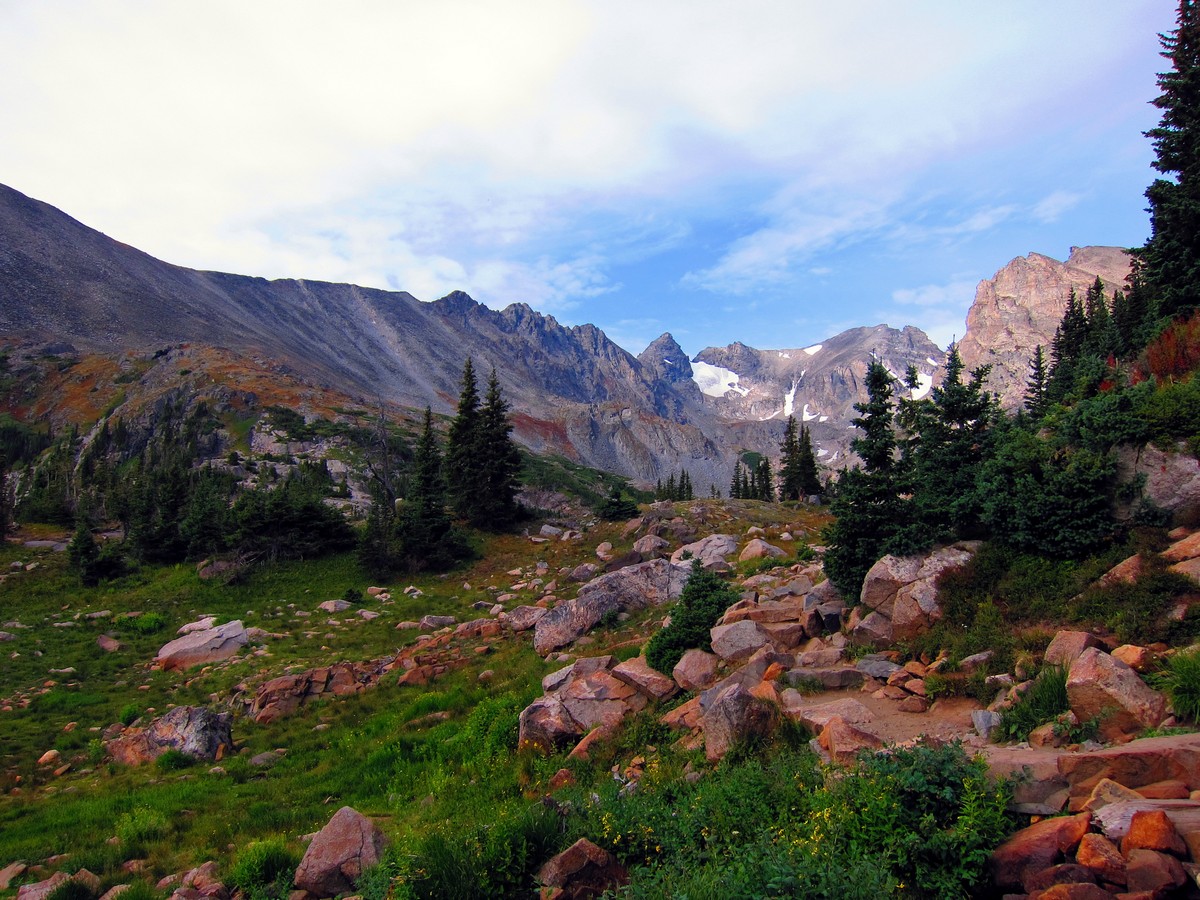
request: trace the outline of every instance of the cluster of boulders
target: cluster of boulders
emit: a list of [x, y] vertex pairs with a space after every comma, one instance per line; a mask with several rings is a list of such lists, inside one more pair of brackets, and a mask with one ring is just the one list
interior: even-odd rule
[[[1076, 814], [1043, 819], [1017, 832], [991, 854], [990, 867], [995, 886], [1035, 900], [1086, 899], [1117, 896], [1155, 898], [1193, 896], [1184, 889], [1198, 884], [1200, 864], [1200, 791], [1193, 789], [1200, 784], [1200, 735], [1137, 742], [1148, 746], [1133, 754], [1120, 753], [1104, 757], [1089, 755], [1091, 776], [1077, 781], [1077, 786], [1093, 785], [1089, 793], [1077, 795]], [[1116, 778], [1098, 775], [1101, 770]]]

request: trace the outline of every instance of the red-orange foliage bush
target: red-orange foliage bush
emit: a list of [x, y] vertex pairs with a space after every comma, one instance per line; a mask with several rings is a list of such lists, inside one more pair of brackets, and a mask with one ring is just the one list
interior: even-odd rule
[[1175, 321], [1147, 346], [1137, 368], [1160, 379], [1179, 377], [1200, 368], [1200, 309], [1188, 317]]

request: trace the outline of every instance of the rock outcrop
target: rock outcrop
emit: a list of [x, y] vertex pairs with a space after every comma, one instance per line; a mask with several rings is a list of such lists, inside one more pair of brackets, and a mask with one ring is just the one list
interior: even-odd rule
[[1072, 287], [1082, 299], [1097, 277], [1101, 278], [1108, 296], [1115, 290], [1124, 290], [1130, 267], [1130, 259], [1125, 249], [1113, 247], [1071, 248], [1070, 257], [1064, 263], [1038, 253], [1013, 259], [990, 279], [981, 280], [967, 315], [966, 331], [957, 346], [968, 371], [984, 364], [993, 366], [987, 382], [987, 390], [1000, 394], [1002, 406], [1011, 409], [1021, 404], [1029, 372], [1028, 364], [1039, 344], [1048, 354], [1053, 335], [1061, 320]]
[[855, 635], [879, 647], [890, 646], [894, 641], [910, 639], [926, 631], [943, 616], [937, 598], [937, 580], [944, 572], [965, 565], [974, 553], [969, 544], [957, 544], [935, 550], [927, 554], [907, 557], [885, 556], [873, 565], [865, 577], [860, 600], [864, 611], [851, 626]]
[[180, 669], [222, 661], [235, 656], [250, 640], [240, 619], [218, 626], [190, 631], [160, 648], [155, 659], [155, 665], [165, 670]]
[[172, 709], [143, 728], [130, 728], [106, 744], [105, 748], [115, 761], [128, 765], [138, 765], [152, 761], [169, 750], [175, 750], [201, 760], [219, 760], [234, 747], [231, 732], [232, 715], [225, 713], [218, 713], [206, 708], [182, 706]]

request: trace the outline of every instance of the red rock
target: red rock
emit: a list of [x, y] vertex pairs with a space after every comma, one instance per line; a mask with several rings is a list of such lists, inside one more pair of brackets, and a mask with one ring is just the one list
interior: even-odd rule
[[232, 716], [228, 713], [218, 714], [207, 708], [180, 706], [155, 719], [146, 728], [129, 728], [118, 737], [106, 743], [105, 748], [116, 762], [133, 766], [152, 761], [167, 751], [173, 749], [201, 760], [218, 760], [233, 744], [231, 729]]
[[1177, 541], [1168, 547], [1161, 555], [1167, 562], [1176, 563], [1200, 557], [1200, 530]]
[[1120, 740], [1141, 729], [1157, 726], [1166, 715], [1166, 701], [1162, 694], [1149, 688], [1131, 668], [1108, 654], [1093, 647], [1086, 650], [1071, 664], [1067, 680], [1067, 692], [1072, 712], [1082, 721], [1099, 718], [1101, 736], [1108, 740]]
[[519, 747], [536, 747], [544, 752], [551, 752], [576, 740], [585, 730], [579, 723], [575, 721], [560, 698], [552, 694], [535, 700], [521, 712], [519, 719]]
[[1096, 878], [1093, 872], [1085, 866], [1075, 863], [1062, 863], [1029, 875], [1023, 880], [1023, 887], [1027, 893], [1045, 890], [1056, 885], [1079, 884], [1096, 884]]
[[23, 885], [18, 888], [17, 900], [44, 900], [57, 888], [70, 880], [70, 876], [64, 872], [57, 872], [49, 878], [39, 882]]
[[553, 792], [565, 787], [575, 784], [575, 779], [571, 771], [565, 768], [560, 768], [550, 780], [548, 784], [549, 791]]
[[1044, 890], [1029, 894], [1029, 900], [1112, 900], [1114, 895], [1095, 884], [1085, 883], [1065, 883], [1052, 886]]
[[1059, 772], [1070, 783], [1072, 796], [1087, 796], [1102, 778], [1108, 778], [1130, 788], [1136, 789], [1140, 786], [1166, 780], [1178, 780], [1195, 789], [1200, 786], [1200, 733], [1185, 734], [1137, 740], [1122, 746], [1081, 754], [1062, 754], [1058, 761]]
[[669, 727], [676, 729], [690, 729], [698, 727], [703, 713], [699, 696], [696, 696], [672, 710], [662, 716], [660, 721]]
[[851, 765], [862, 750], [872, 750], [881, 748], [884, 743], [876, 735], [852, 725], [840, 716], [835, 716], [828, 720], [818, 737], [818, 742], [833, 761], [841, 765]]
[[1076, 861], [1092, 870], [1100, 881], [1123, 885], [1126, 883], [1126, 861], [1114, 843], [1102, 835], [1091, 832], [1083, 836], [1076, 854]]
[[1149, 799], [1190, 799], [1190, 792], [1188, 786], [1179, 780], [1172, 779], [1152, 783], [1137, 788], [1137, 792], [1143, 797]]
[[663, 700], [678, 692], [678, 688], [674, 680], [649, 666], [644, 657], [639, 656], [618, 664], [612, 670], [612, 674], [654, 700]]
[[601, 726], [593, 729], [582, 738], [568, 754], [568, 758], [587, 761], [591, 758], [591, 751], [594, 746], [612, 737], [615, 732], [613, 729]]
[[1170, 855], [1152, 850], [1139, 848], [1129, 851], [1127, 862], [1127, 886], [1130, 891], [1162, 891], [1180, 887], [1186, 882], [1186, 875], [1179, 861]]
[[1150, 670], [1153, 666], [1157, 656], [1146, 647], [1126, 644], [1118, 647], [1113, 650], [1111, 655], [1132, 668], [1135, 672], [1142, 673]]
[[1177, 856], [1187, 856], [1187, 848], [1167, 814], [1162, 810], [1140, 810], [1133, 813], [1128, 832], [1122, 840], [1121, 847], [1122, 852], [1127, 858], [1132, 849], [1146, 849], [1172, 853]]
[[1055, 665], [1069, 668], [1074, 661], [1087, 649], [1099, 645], [1098, 639], [1093, 635], [1087, 632], [1073, 631], [1060, 631], [1055, 636], [1046, 650], [1044, 656], [1044, 662], [1048, 665]]
[[563, 704], [569, 712], [572, 719], [585, 729], [600, 725], [615, 727], [628, 713], [640, 711], [646, 707], [648, 701], [645, 695], [607, 671], [595, 671], [581, 678], [573, 678], [559, 693]]
[[765, 736], [773, 728], [776, 713], [772, 706], [757, 698], [738, 682], [719, 690], [705, 708], [699, 725], [704, 730], [706, 757], [710, 763], [720, 760], [736, 742], [751, 738]]
[[1091, 813], [1081, 813], [1077, 815], [1045, 819], [1018, 831], [993, 852], [989, 862], [995, 884], [1001, 888], [1021, 888], [1025, 879], [1059, 862], [1063, 856], [1072, 852], [1090, 828]]
[[351, 892], [363, 871], [378, 862], [385, 843], [383, 835], [371, 820], [349, 807], [341, 807], [317, 834], [309, 845], [295, 874], [294, 883], [297, 888], [306, 890], [318, 897], [332, 897], [338, 894]]
[[539, 871], [538, 878], [541, 884], [558, 890], [551, 894], [543, 894], [566, 900], [591, 900], [614, 888], [628, 883], [628, 873], [611, 855], [585, 838], [581, 839], [545, 863]]

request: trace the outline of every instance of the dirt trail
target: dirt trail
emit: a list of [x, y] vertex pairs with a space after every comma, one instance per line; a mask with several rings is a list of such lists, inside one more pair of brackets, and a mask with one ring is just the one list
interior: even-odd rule
[[965, 738], [975, 733], [971, 716], [972, 711], [982, 708], [981, 704], [970, 698], [951, 697], [937, 700], [926, 713], [907, 713], [899, 710], [897, 701], [873, 696], [857, 688], [825, 692], [806, 699], [805, 706], [814, 706], [842, 699], [856, 700], [870, 711], [873, 720], [861, 727], [890, 744], [909, 741], [923, 734], [940, 739]]

